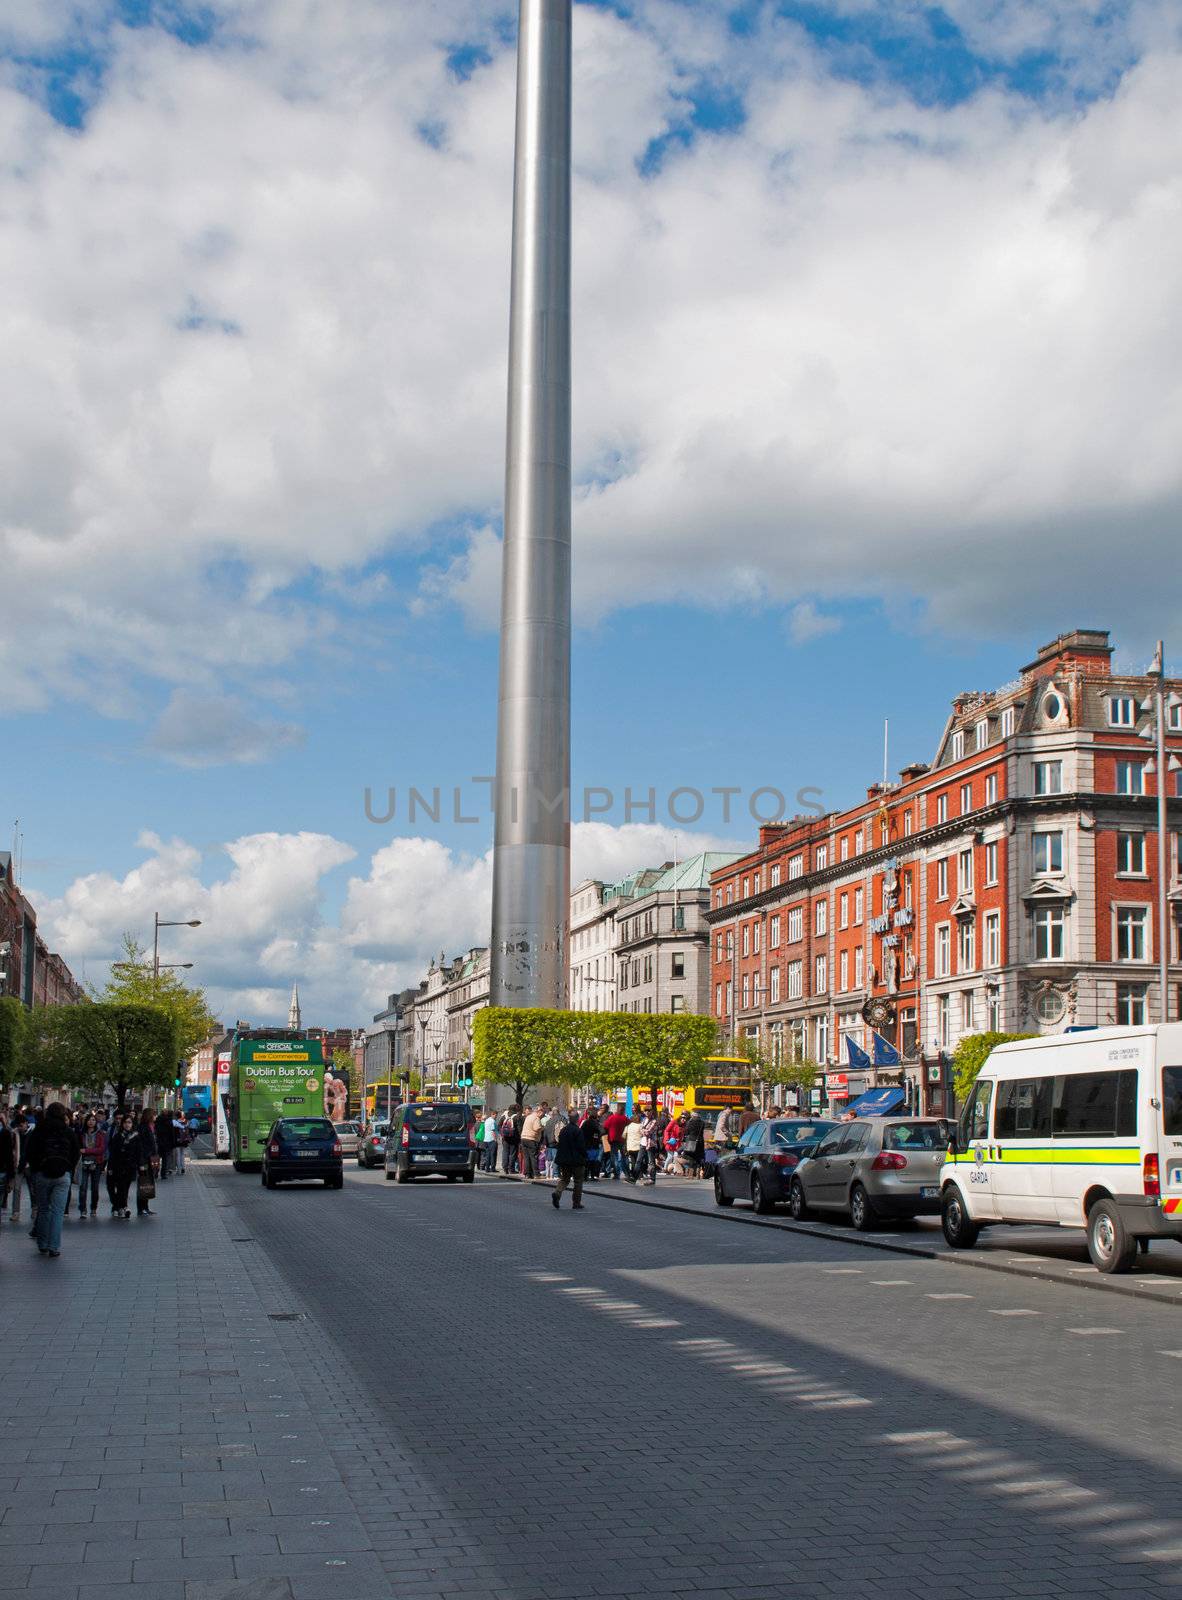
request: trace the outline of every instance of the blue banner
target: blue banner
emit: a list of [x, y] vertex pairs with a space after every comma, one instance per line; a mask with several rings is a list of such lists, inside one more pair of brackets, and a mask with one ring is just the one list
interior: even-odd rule
[[848, 1034], [845, 1041], [848, 1053], [848, 1062], [851, 1067], [862, 1068], [867, 1068], [871, 1066], [871, 1060], [867, 1052], [857, 1045]]
[[874, 1066], [896, 1066], [900, 1064], [900, 1055], [895, 1047], [875, 1032], [874, 1036], [873, 1056]]

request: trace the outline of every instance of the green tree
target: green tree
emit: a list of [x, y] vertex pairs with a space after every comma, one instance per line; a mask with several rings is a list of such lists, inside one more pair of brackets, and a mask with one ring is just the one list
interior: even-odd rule
[[953, 1072], [955, 1092], [958, 1106], [968, 1099], [975, 1082], [990, 1053], [997, 1045], [1013, 1040], [1035, 1037], [1032, 1033], [981, 1032], [966, 1035], [960, 1041], [953, 1052]]
[[535, 1085], [563, 1081], [570, 1036], [558, 1020], [575, 1014], [535, 1008], [489, 1008], [476, 1012], [473, 1031], [474, 1076], [484, 1083], [497, 1083], [512, 1088], [515, 1103], [523, 1104], [528, 1090]]
[[820, 1068], [816, 1062], [805, 1057], [785, 1058], [769, 1067], [766, 1081], [779, 1087], [793, 1090], [798, 1098], [798, 1104], [803, 1111], [808, 1109], [808, 1097], [815, 1086]]
[[65, 1047], [65, 1039], [68, 1026], [67, 1011], [74, 1008], [54, 1006], [36, 1008], [27, 1015], [22, 1039], [21, 1054], [22, 1058], [21, 1075], [25, 1080], [38, 1085], [65, 1085], [73, 1083], [70, 1074], [72, 1059]]
[[48, 1023], [41, 1044], [43, 1063], [52, 1063], [53, 1071], [44, 1081], [55, 1081], [99, 1095], [110, 1086], [121, 1109], [131, 1092], [142, 1092], [173, 1080], [177, 1059], [174, 1026], [161, 1007], [100, 1002], [53, 1008], [56, 1014]]
[[[166, 970], [154, 975], [150, 958], [129, 932], [123, 936], [123, 958], [113, 963], [107, 983], [101, 990], [92, 990], [92, 999], [122, 1005], [156, 1007], [166, 1015], [173, 1030], [175, 1047], [173, 1064], [191, 1055], [215, 1030], [216, 1020], [207, 1006], [204, 990], [186, 985], [173, 971]], [[171, 1082], [173, 1073], [170, 1067], [166, 1080]]]
[[0, 1089], [6, 1089], [23, 1075], [24, 1044], [27, 1030], [25, 1007], [14, 997], [0, 997]]

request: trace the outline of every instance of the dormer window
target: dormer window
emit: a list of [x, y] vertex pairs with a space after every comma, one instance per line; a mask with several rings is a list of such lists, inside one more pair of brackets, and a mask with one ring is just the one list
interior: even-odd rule
[[1115, 727], [1133, 727], [1136, 723], [1136, 704], [1133, 696], [1110, 696], [1108, 700], [1108, 717], [1109, 725]]
[[978, 750], [985, 748], [989, 741], [989, 731], [988, 718], [977, 721], [975, 728], [975, 743]]
[[1016, 723], [1016, 709], [1013, 705], [1002, 710], [1001, 719], [1001, 737], [1005, 739], [1014, 736]]
[[963, 730], [957, 730], [952, 734], [951, 747], [951, 760], [956, 761], [962, 759], [965, 752], [965, 736]]

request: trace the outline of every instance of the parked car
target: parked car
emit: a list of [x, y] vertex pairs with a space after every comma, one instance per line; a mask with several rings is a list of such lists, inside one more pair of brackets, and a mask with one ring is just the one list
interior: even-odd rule
[[272, 1125], [263, 1146], [262, 1183], [267, 1189], [274, 1189], [280, 1182], [296, 1180], [322, 1180], [327, 1188], [343, 1188], [343, 1163], [340, 1143], [333, 1124], [325, 1117], [279, 1118]]
[[374, 1121], [361, 1137], [357, 1152], [358, 1165], [367, 1169], [382, 1165], [385, 1157], [385, 1147], [390, 1123], [386, 1120]]
[[830, 1120], [784, 1118], [757, 1122], [744, 1132], [735, 1148], [721, 1152], [714, 1170], [714, 1197], [718, 1206], [729, 1207], [737, 1199], [750, 1201], [755, 1211], [765, 1215], [776, 1204], [788, 1201], [792, 1177], [799, 1163], [813, 1152], [824, 1136], [838, 1125]]
[[360, 1148], [362, 1133], [361, 1123], [353, 1121], [345, 1121], [334, 1124], [337, 1135], [340, 1142], [343, 1156], [348, 1157], [357, 1155]]
[[861, 1118], [839, 1125], [826, 1135], [809, 1159], [801, 1163], [792, 1178], [788, 1199], [794, 1219], [803, 1220], [812, 1209], [847, 1212], [855, 1228], [866, 1232], [884, 1217], [907, 1218], [940, 1212], [940, 1175], [947, 1147], [947, 1124], [938, 1118]]
[[429, 1174], [442, 1174], [452, 1181], [459, 1177], [469, 1183], [474, 1181], [478, 1150], [472, 1108], [463, 1103], [428, 1101], [407, 1103], [397, 1108], [392, 1118], [386, 1143], [385, 1176], [403, 1183]]

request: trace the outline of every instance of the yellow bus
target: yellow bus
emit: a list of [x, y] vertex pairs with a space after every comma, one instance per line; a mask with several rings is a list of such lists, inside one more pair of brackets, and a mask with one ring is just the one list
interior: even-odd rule
[[[716, 1056], [708, 1058], [707, 1064], [711, 1071], [711, 1081], [699, 1085], [685, 1086], [667, 1086], [656, 1090], [656, 1103], [676, 1118], [683, 1112], [696, 1112], [705, 1124], [708, 1141], [712, 1139], [714, 1127], [722, 1110], [726, 1108], [738, 1109], [752, 1101], [751, 1062], [745, 1057]], [[639, 1086], [632, 1089], [633, 1105], [646, 1109], [652, 1104], [652, 1086]]]

